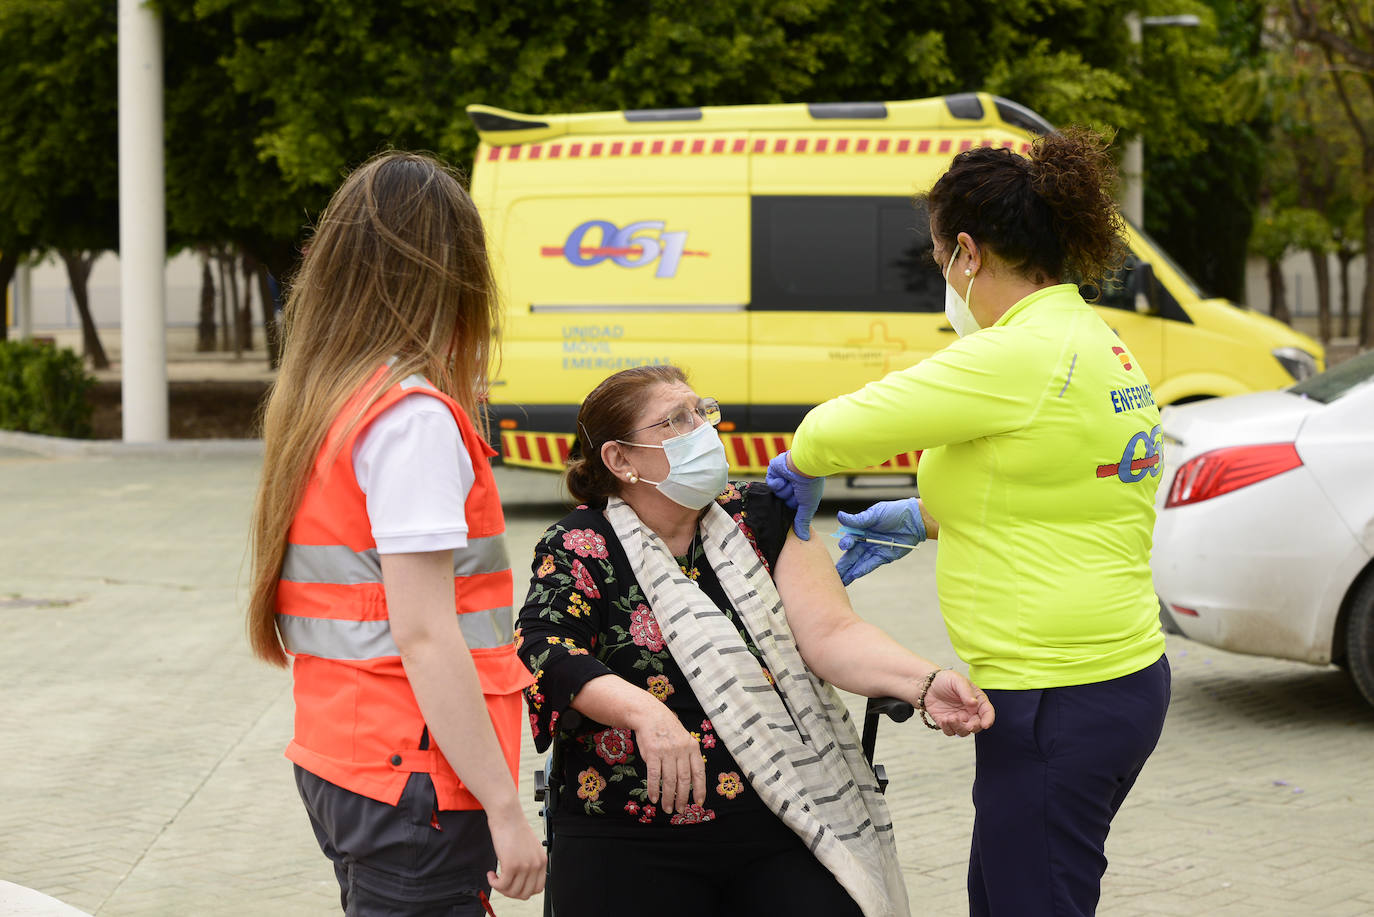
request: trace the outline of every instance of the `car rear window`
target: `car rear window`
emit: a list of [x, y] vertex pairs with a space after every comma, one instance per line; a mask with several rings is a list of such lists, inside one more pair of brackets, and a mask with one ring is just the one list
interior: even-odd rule
[[1331, 403], [1359, 385], [1370, 382], [1374, 377], [1374, 350], [1346, 361], [1327, 371], [1291, 386], [1288, 390], [1292, 393], [1324, 403]]

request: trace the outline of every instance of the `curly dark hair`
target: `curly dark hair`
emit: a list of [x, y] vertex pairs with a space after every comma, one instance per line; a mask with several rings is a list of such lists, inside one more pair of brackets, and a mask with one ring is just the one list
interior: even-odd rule
[[649, 389], [661, 384], [686, 383], [686, 374], [674, 364], [636, 367], [620, 371], [603, 380], [583, 401], [578, 416], [577, 437], [566, 461], [564, 483], [569, 493], [580, 502], [593, 506], [602, 506], [610, 496], [618, 494], [623, 484], [604, 464], [599, 448], [606, 442], [622, 438], [628, 434], [638, 416]]
[[1124, 223], [1113, 197], [1117, 176], [1104, 136], [1087, 128], [1071, 127], [1035, 139], [1028, 159], [1004, 148], [978, 148], [959, 153], [926, 197], [934, 231], [951, 251], [959, 232], [965, 232], [1037, 283], [1056, 281], [1070, 277], [1095, 286], [1125, 262]]

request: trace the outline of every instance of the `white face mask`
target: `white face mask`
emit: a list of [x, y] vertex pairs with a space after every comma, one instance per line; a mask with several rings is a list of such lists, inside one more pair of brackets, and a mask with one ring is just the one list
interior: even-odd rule
[[715, 428], [704, 422], [690, 432], [664, 440], [662, 445], [620, 442], [626, 445], [634, 445], [650, 448], [662, 448], [669, 463], [669, 473], [661, 483], [639, 478], [643, 482], [655, 485], [663, 495], [687, 509], [701, 510], [723, 491], [728, 480], [728, 461], [724, 447]]
[[[966, 336], [981, 329], [964, 296], [960, 295], [949, 282], [949, 273], [960, 251], [961, 246], [957, 245], [947, 265], [944, 275], [946, 283], [945, 314], [951, 326], [960, 337]], [[970, 297], [974, 278], [970, 276], [967, 293]]]

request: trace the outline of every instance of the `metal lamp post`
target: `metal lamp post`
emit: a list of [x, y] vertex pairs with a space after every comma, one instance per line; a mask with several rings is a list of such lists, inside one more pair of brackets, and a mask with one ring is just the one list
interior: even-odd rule
[[164, 189], [162, 40], [159, 14], [142, 0], [118, 0], [118, 53], [119, 225], [120, 231], [123, 439], [130, 442], [158, 442], [167, 440], [169, 431], [165, 328], [165, 196]]

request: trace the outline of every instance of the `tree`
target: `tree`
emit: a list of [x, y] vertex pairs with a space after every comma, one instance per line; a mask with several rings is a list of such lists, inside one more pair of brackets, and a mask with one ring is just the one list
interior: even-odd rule
[[1285, 225], [1272, 214], [1266, 214], [1257, 220], [1249, 242], [1250, 250], [1265, 260], [1269, 299], [1269, 314], [1276, 319], [1290, 325], [1292, 320], [1287, 301], [1286, 286], [1280, 263], [1291, 247], [1291, 238]]
[[209, 264], [209, 254], [202, 248], [199, 253], [201, 271], [201, 288], [199, 302], [196, 351], [201, 352], [211, 352], [215, 350], [216, 339], [215, 306], [215, 289]]
[[1296, 235], [1288, 241], [1311, 258], [1315, 278], [1319, 336], [1326, 343], [1332, 335], [1330, 255], [1339, 251], [1338, 228], [1349, 225], [1351, 215], [1359, 210], [1355, 171], [1358, 167], [1358, 144], [1344, 117], [1319, 55], [1294, 43], [1283, 29], [1275, 29], [1271, 35], [1272, 51], [1266, 73], [1269, 82], [1268, 99], [1274, 126], [1260, 194], [1273, 212], [1304, 214], [1300, 219], [1288, 219], [1282, 224]]
[[[1251, 238], [1251, 250], [1266, 260], [1270, 297], [1271, 314], [1279, 320], [1291, 325], [1291, 315], [1287, 302], [1285, 284], [1281, 270], [1281, 263], [1284, 257], [1292, 251], [1309, 251], [1326, 246], [1331, 236], [1330, 227], [1322, 214], [1309, 208], [1287, 207], [1264, 213], [1256, 223], [1255, 231]], [[1319, 299], [1319, 323], [1329, 326], [1329, 309], [1324, 311]], [[1325, 339], [1329, 339], [1329, 330], [1324, 332]]]
[[1350, 127], [1358, 139], [1360, 154], [1360, 173], [1364, 179], [1360, 194], [1365, 252], [1365, 281], [1359, 335], [1360, 347], [1374, 347], [1374, 257], [1369, 244], [1374, 240], [1374, 188], [1369, 188], [1369, 177], [1374, 175], [1374, 8], [1341, 0], [1289, 0], [1289, 27], [1294, 38], [1319, 50], [1326, 63], [1328, 75]]
[[[1193, 127], [1202, 142], [1179, 147], [1170, 141], [1168, 131], [1149, 130], [1145, 153], [1145, 228], [1179, 262], [1207, 293], [1240, 302], [1246, 301], [1246, 263], [1264, 166], [1269, 157], [1271, 117], [1265, 70], [1269, 57], [1262, 43], [1266, 0], [1209, 0], [1206, 10], [1197, 11], [1208, 19], [1203, 29], [1145, 29], [1142, 68], [1151, 78], [1141, 82], [1146, 90], [1167, 95], [1189, 76], [1177, 67], [1193, 60], [1194, 49], [1202, 45], [1225, 53], [1224, 61], [1208, 56], [1213, 75], [1201, 85], [1213, 97]], [[1155, 75], [1161, 67], [1166, 68], [1168, 84], [1155, 83]], [[1187, 112], [1174, 112], [1186, 120]]]
[[0, 98], [5, 98], [5, 117], [0, 120], [0, 214], [31, 238], [33, 248], [58, 250], [67, 266], [75, 301], [81, 315], [85, 353], [99, 369], [109, 365], [89, 309], [86, 281], [90, 263], [99, 252], [115, 247], [117, 238], [117, 130], [114, 86], [116, 82], [116, 22], [114, 6], [87, 0], [55, 4], [41, 0], [8, 0], [0, 6], [0, 58], [7, 62], [0, 70]]
[[[532, 113], [717, 104], [914, 98], [983, 88], [1006, 95], [1056, 121], [1145, 131], [1148, 150], [1199, 156], [1229, 130], [1243, 128], [1223, 101], [1222, 84], [1249, 63], [1235, 63], [1228, 22], [1249, 16], [1257, 0], [1177, 0], [1176, 6], [1205, 17], [1199, 30], [1161, 30], [1146, 43], [1143, 75], [1122, 50], [1128, 45], [1121, 5], [1107, 0], [817, 0], [739, 0], [730, 4], [661, 0], [633, 4], [608, 0], [545, 0], [538, 4], [469, 0], [401, 0], [388, 4], [340, 0], [160, 0], [166, 36], [167, 190], [171, 247], [233, 247], [284, 280], [305, 234], [345, 172], [386, 147], [428, 149], [459, 165], [469, 164], [477, 139], [462, 110], [478, 101]], [[0, 50], [30, 69], [6, 66], [0, 89], [22, 98], [19, 75], [39, 72], [43, 61], [68, 74], [105, 73], [102, 100], [113, 105], [113, 17], [93, 0], [6, 0]], [[83, 90], [50, 102], [73, 110], [53, 123], [50, 133], [85, 151], [83, 131], [113, 130], [114, 118]], [[28, 141], [28, 129], [0, 145], [0, 185], [0, 215], [22, 202], [22, 189], [45, 188], [36, 165], [23, 172], [4, 160]], [[117, 184], [101, 158], [53, 156], [82, 186], [91, 205], [108, 208]], [[1183, 255], [1202, 266], [1233, 233], [1197, 231]], [[59, 42], [39, 54], [28, 46], [48, 34], [83, 36], [79, 58]], [[68, 240], [43, 244], [93, 252], [107, 242]], [[266, 269], [256, 276], [273, 343]], [[45, 196], [28, 208], [43, 215], [57, 212]], [[1171, 195], [1164, 182], [1151, 182], [1151, 194]], [[1227, 191], [1243, 201], [1244, 181]], [[1249, 210], [1204, 205], [1212, 213]], [[107, 138], [103, 149], [112, 162], [115, 144]], [[1227, 160], [1214, 173], [1230, 177]]]
[[[262, 153], [258, 141], [269, 105], [237, 87], [220, 59], [236, 43], [228, 10], [205, 10], [195, 3], [174, 1], [162, 4], [166, 37], [167, 189], [169, 247], [206, 251], [228, 245], [243, 254], [245, 264], [252, 264], [260, 295], [271, 285], [268, 275], [285, 280], [294, 268], [300, 239], [310, 215], [321, 211], [333, 186], [298, 188], [286, 181], [275, 161]], [[268, 366], [275, 366], [280, 356], [274, 309], [263, 309]]]
[[1200, 40], [1170, 70], [1178, 75], [1168, 93], [1137, 92], [1121, 58], [1126, 36], [1119, 5], [1101, 0], [1038, 0], [902, 3], [891, 0], [798, 0], [785, 4], [753, 0], [714, 5], [671, 0], [642, 4], [557, 0], [534, 5], [457, 0], [406, 0], [386, 7], [331, 0], [309, 5], [252, 0], [166, 0], [165, 9], [201, 21], [228, 16], [233, 38], [222, 60], [237, 89], [262, 106], [257, 148], [296, 190], [331, 188], [346, 167], [387, 145], [426, 148], [458, 162], [469, 160], [477, 138], [460, 113], [467, 103], [477, 101], [533, 112], [723, 104], [908, 98], [981, 88], [1007, 93], [1050, 118], [1134, 127], [1147, 124], [1188, 149], [1201, 145], [1197, 113], [1214, 111], [1210, 79], [1226, 57]]
[[[6, 221], [0, 215], [0, 290], [7, 289], [14, 277], [20, 263], [32, 250], [35, 244], [32, 237], [20, 232], [13, 224]], [[8, 332], [8, 322], [0, 322], [0, 340], [6, 339]]]
[[1351, 333], [1351, 325], [1350, 268], [1352, 263], [1364, 250], [1361, 215], [1356, 208], [1351, 208], [1340, 222], [1333, 227], [1333, 232], [1339, 268], [1340, 337], [1348, 337]]

